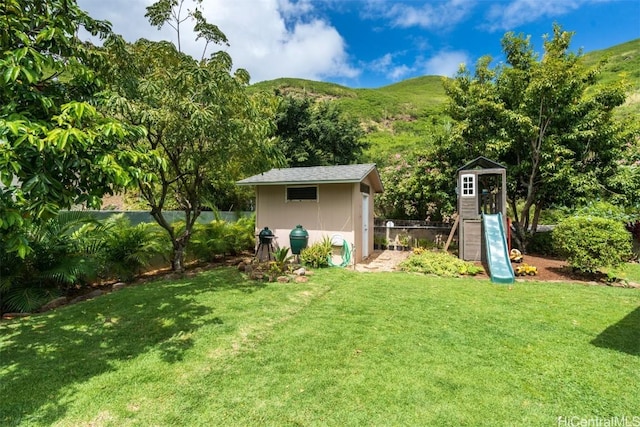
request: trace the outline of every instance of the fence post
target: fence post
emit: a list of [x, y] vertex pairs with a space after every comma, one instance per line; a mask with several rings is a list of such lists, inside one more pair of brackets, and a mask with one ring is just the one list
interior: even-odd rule
[[387, 221], [386, 224], [386, 235], [387, 245], [390, 245], [390, 228], [394, 227], [394, 223], [391, 221]]

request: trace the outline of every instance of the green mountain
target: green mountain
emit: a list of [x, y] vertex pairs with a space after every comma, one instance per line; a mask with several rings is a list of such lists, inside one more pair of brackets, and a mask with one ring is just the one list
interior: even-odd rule
[[[276, 90], [284, 94], [297, 94], [338, 103], [345, 113], [357, 117], [361, 122], [367, 133], [367, 138], [372, 144], [367, 153], [368, 160], [383, 162], [390, 154], [412, 151], [429, 142], [439, 126], [447, 121], [443, 108], [446, 98], [442, 83], [444, 77], [434, 76], [423, 76], [406, 80], [390, 85], [373, 89], [365, 88], [355, 89], [331, 83], [291, 78], [283, 78], [257, 83], [251, 86], [251, 90], [272, 92]], [[620, 116], [640, 117], [640, 38], [607, 49], [585, 53], [584, 60], [588, 66], [593, 66], [602, 60], [608, 60], [599, 79], [601, 84], [610, 84], [624, 79], [629, 85], [627, 102], [615, 112]]]
[[609, 84], [623, 80], [629, 85], [626, 104], [618, 108], [617, 114], [620, 116], [635, 116], [636, 118], [640, 116], [640, 39], [636, 39], [607, 49], [586, 53], [584, 58], [587, 65], [596, 65], [598, 61], [606, 60], [607, 62], [600, 77], [601, 84]]

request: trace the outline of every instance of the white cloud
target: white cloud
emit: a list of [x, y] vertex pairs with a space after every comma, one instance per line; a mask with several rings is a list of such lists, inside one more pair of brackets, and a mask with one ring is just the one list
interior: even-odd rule
[[370, 63], [369, 68], [375, 71], [384, 73], [388, 71], [389, 67], [391, 67], [393, 63], [393, 55], [390, 53], [388, 53]]
[[453, 27], [468, 17], [475, 5], [475, 2], [467, 0], [449, 0], [445, 2], [426, 2], [420, 7], [402, 3], [396, 3], [386, 12], [386, 16], [391, 19], [393, 25], [404, 28], [415, 27], [415, 26], [426, 29], [440, 29]]
[[396, 64], [394, 61], [394, 54], [388, 53], [374, 60], [367, 65], [367, 69], [386, 76], [389, 79], [393, 81], [399, 81], [414, 71], [416, 69], [405, 64]]
[[[312, 3], [308, 0], [293, 1], [287, 0], [208, 0], [202, 3], [203, 12], [208, 21], [217, 25], [229, 39], [230, 47], [209, 47], [207, 55], [222, 48], [231, 55], [235, 67], [248, 69], [254, 82], [282, 77], [297, 77], [317, 80], [330, 77], [354, 78], [361, 72], [350, 64], [345, 41], [335, 28], [328, 22], [315, 16]], [[152, 4], [154, 0], [78, 0], [78, 4], [94, 18], [111, 20], [115, 33], [122, 34], [126, 40], [131, 42], [143, 37], [153, 40], [167, 39], [176, 42], [175, 33], [166, 25], [159, 32], [150, 25], [144, 16], [146, 6]], [[204, 44], [202, 40], [196, 42], [189, 23], [182, 24], [182, 50], [197, 58], [201, 57]]]
[[293, 2], [289, 0], [278, 0], [278, 7], [282, 14], [287, 18], [293, 18], [302, 17], [314, 10], [313, 6], [310, 0], [300, 0], [296, 2]]
[[422, 67], [425, 75], [435, 75], [451, 77], [457, 73], [461, 64], [470, 64], [470, 58], [466, 53], [459, 51], [442, 51], [423, 62]]
[[487, 22], [485, 26], [489, 31], [512, 30], [521, 25], [535, 21], [541, 18], [551, 18], [563, 15], [577, 9], [585, 3], [590, 2], [583, 0], [515, 0], [508, 3], [507, 2], [497, 3], [491, 6], [486, 16]]
[[387, 74], [390, 79], [394, 81], [399, 81], [403, 79], [415, 70], [411, 67], [403, 64], [392, 68]]

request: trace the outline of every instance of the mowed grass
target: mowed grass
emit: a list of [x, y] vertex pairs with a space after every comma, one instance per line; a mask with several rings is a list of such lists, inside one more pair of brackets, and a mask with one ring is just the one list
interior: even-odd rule
[[299, 425], [557, 425], [558, 417], [638, 417], [640, 405], [640, 292], [636, 289], [560, 284], [518, 283], [511, 288], [476, 279], [441, 279], [406, 273], [359, 273], [337, 269], [318, 271], [307, 284], [259, 284], [247, 282], [234, 270], [222, 269], [175, 281], [162, 281], [131, 287], [100, 298], [48, 313], [0, 324], [0, 425], [120, 426]]

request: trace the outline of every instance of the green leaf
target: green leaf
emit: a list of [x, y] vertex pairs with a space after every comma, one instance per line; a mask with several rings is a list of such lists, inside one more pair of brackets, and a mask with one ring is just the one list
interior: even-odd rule
[[19, 75], [21, 70], [19, 66], [14, 65], [12, 66], [7, 66], [7, 67], [3, 75], [3, 78], [5, 83], [9, 83], [15, 81]]

